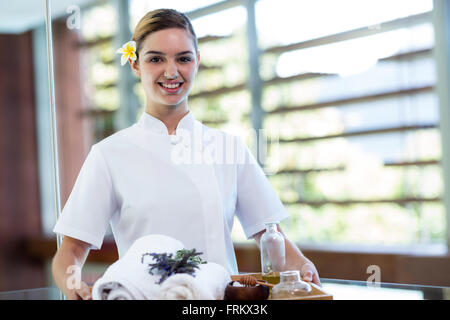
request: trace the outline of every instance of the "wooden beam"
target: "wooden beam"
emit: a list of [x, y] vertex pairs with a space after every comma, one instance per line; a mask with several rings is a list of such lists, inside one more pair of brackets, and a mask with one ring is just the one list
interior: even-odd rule
[[114, 36], [106, 36], [104, 37], [100, 37], [89, 40], [81, 40], [77, 42], [77, 44], [80, 48], [85, 49], [89, 49], [100, 45], [112, 43], [114, 39]]
[[365, 37], [402, 28], [404, 28], [426, 23], [431, 21], [431, 12], [421, 13], [422, 14], [412, 15], [407, 17], [381, 23], [374, 28], [368, 26], [347, 31], [318, 38], [286, 45], [272, 47], [264, 50], [264, 53], [280, 54], [286, 52], [300, 49], [304, 49], [349, 40]]
[[332, 172], [340, 171], [344, 171], [346, 169], [345, 166], [337, 166], [339, 167], [327, 168], [322, 168], [302, 169], [283, 169], [272, 175], [274, 176], [279, 175], [296, 174], [301, 175], [305, 175], [313, 173]]
[[199, 118], [199, 121], [203, 124], [208, 126], [209, 125], [217, 126], [220, 125], [224, 124], [228, 122], [229, 121], [224, 119], [214, 120], [200, 120]]
[[79, 115], [82, 117], [93, 118], [100, 118], [109, 117], [113, 116], [116, 111], [117, 110], [110, 110], [95, 108], [89, 108], [79, 112]]
[[323, 136], [288, 139], [279, 139], [275, 142], [284, 143], [300, 143], [309, 142], [328, 139], [341, 138], [345, 138], [357, 136], [371, 135], [378, 134], [395, 133], [400, 132], [422, 130], [433, 129], [438, 128], [437, 124], [432, 123], [432, 124], [409, 125], [405, 126], [393, 127], [373, 129], [369, 130], [353, 131]]
[[278, 107], [276, 109], [269, 111], [265, 112], [270, 115], [313, 110], [330, 107], [336, 107], [345, 106], [353, 104], [397, 97], [409, 95], [414, 95], [421, 94], [429, 92], [433, 92], [435, 86], [424, 86], [422, 87], [410, 88], [406, 89], [387, 91], [379, 93], [358, 96], [332, 100], [328, 101], [315, 103], [296, 106], [292, 106]]
[[[305, 175], [314, 173], [331, 172], [345, 171], [347, 167], [343, 166], [336, 166], [338, 167], [324, 168], [297, 169], [293, 168], [289, 169], [283, 169], [273, 174], [272, 176], [293, 174], [294, 175]], [[411, 161], [389, 162], [385, 162], [384, 165], [386, 167], [400, 167], [421, 166], [425, 166], [440, 165], [440, 160], [419, 160], [417, 161]]]
[[425, 166], [436, 165], [440, 165], [440, 160], [427, 160], [419, 161], [421, 160], [417, 161], [411, 161], [391, 162], [386, 162], [385, 161], [384, 166], [391, 167], [396, 167], [415, 166]]
[[224, 0], [201, 8], [186, 12], [184, 12], [191, 20], [199, 18], [205, 16], [220, 12], [221, 11], [233, 8], [242, 5], [243, 1], [244, 0]]
[[205, 98], [212, 97], [224, 94], [228, 94], [234, 92], [241, 91], [247, 89], [247, 84], [245, 83], [246, 84], [241, 84], [233, 86], [227, 87], [223, 87], [213, 90], [208, 91], [204, 91], [194, 94], [189, 95], [189, 99], [190, 101], [194, 100], [198, 98]]
[[206, 35], [208, 36], [204, 36], [197, 39], [199, 45], [204, 43], [211, 42], [219, 40], [231, 39], [231, 35], [222, 36], [212, 35]]
[[425, 49], [421, 49], [408, 52], [400, 53], [377, 60], [382, 62], [385, 61], [402, 61], [406, 60], [409, 61], [415, 59], [426, 57], [432, 57], [433, 49], [431, 48], [427, 48]]
[[207, 71], [213, 70], [216, 71], [222, 70], [222, 66], [216, 65], [207, 65], [200, 63], [198, 72]]
[[365, 200], [361, 199], [341, 200], [333, 200], [329, 199], [325, 200], [309, 200], [287, 201], [282, 202], [286, 205], [306, 205], [314, 207], [318, 207], [331, 204], [332, 205], [343, 206], [358, 205], [362, 204], [366, 205], [381, 204], [393, 204], [404, 205], [410, 203], [440, 202], [442, 201], [442, 197], [434, 197], [430, 198], [420, 197], [404, 197], [406, 198], [388, 199], [371, 199]]

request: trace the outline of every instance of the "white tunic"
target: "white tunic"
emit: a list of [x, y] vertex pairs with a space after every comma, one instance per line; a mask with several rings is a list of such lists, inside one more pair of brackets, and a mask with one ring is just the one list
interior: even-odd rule
[[244, 142], [239, 137], [202, 125], [190, 112], [181, 119], [176, 130], [176, 135], [169, 135], [165, 123], [144, 112], [139, 121], [131, 127], [120, 131], [92, 146], [53, 232], [81, 240], [90, 244], [93, 249], [100, 249], [109, 223], [111, 227], [121, 258], [136, 239], [149, 234], [163, 234], [179, 240], [189, 249], [195, 248], [204, 253], [203, 259], [221, 264], [232, 274], [238, 273], [231, 235], [234, 217], [236, 213], [248, 238], [265, 228], [264, 220], [281, 220], [289, 216], [265, 175]]

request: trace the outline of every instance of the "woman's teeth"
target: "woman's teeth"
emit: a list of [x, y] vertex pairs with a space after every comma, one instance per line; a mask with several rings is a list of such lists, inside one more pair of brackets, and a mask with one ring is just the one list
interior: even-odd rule
[[173, 89], [178, 88], [181, 84], [182, 83], [167, 84], [161, 83], [162, 86], [169, 89]]

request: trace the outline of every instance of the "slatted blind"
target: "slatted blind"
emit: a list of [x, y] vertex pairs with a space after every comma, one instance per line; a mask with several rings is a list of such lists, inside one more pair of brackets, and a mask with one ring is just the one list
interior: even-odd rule
[[[433, 56], [434, 38], [431, 16], [432, 1], [363, 1], [313, 1], [258, 0], [256, 4], [259, 50], [259, 71], [262, 81], [263, 128], [267, 138], [268, 153], [263, 165], [273, 186], [291, 214], [291, 219], [282, 225], [294, 241], [319, 244], [338, 243], [404, 245], [444, 243], [446, 229], [445, 212], [442, 202], [443, 185], [440, 162], [441, 156], [438, 103], [435, 90], [436, 66]], [[242, 1], [209, 1], [192, 8], [186, 3], [172, 6], [190, 15], [199, 38], [201, 64], [198, 76], [188, 102], [197, 118], [206, 124], [235, 134], [244, 135], [252, 128], [252, 100], [249, 88], [249, 65], [246, 9]], [[84, 48], [87, 68], [86, 96], [92, 107], [87, 116], [94, 120], [97, 140], [112, 133], [112, 115], [117, 108], [117, 71], [114, 63], [113, 32], [102, 31], [100, 27], [86, 25], [85, 41], [79, 45]], [[89, 10], [92, 16], [102, 16], [106, 24], [115, 18], [114, 8], [107, 4]], [[138, 13], [158, 5], [154, 2], [132, 1], [132, 21], [136, 21]], [[136, 83], [136, 92], [143, 104], [144, 98], [140, 84]], [[244, 240], [241, 232], [234, 235], [236, 241]]]

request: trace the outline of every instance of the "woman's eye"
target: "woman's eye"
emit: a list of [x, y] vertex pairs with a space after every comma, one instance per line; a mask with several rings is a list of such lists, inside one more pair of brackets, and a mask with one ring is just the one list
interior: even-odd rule
[[180, 60], [181, 62], [186, 63], [190, 62], [193, 60], [189, 57], [181, 57]]
[[158, 57], [153, 57], [148, 60], [148, 61], [152, 63], [157, 63], [161, 61], [162, 60]]

